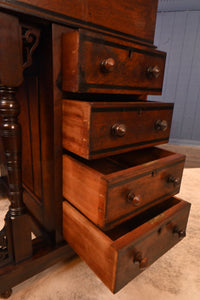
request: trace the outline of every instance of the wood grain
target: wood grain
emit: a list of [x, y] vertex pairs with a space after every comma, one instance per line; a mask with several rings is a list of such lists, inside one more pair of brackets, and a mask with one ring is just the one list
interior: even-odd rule
[[19, 22], [18, 18], [15, 17], [8, 14], [3, 14], [5, 13], [0, 12], [0, 32], [1, 36], [0, 43], [0, 85], [12, 87], [18, 87], [23, 81], [22, 55], [22, 47], [20, 31]]
[[116, 292], [142, 271], [136, 261], [134, 264], [134, 259], [137, 252], [141, 251], [142, 255], [147, 257], [149, 265], [173, 246], [181, 239], [178, 234], [173, 233], [174, 226], [178, 226], [182, 230], [186, 230], [186, 226], [190, 207], [190, 203], [180, 200], [172, 198], [159, 207], [148, 211], [148, 217], [144, 215], [131, 219], [128, 224], [123, 224], [122, 228], [118, 227], [113, 230], [113, 232], [104, 233], [87, 219], [66, 201], [63, 202], [63, 233], [64, 237], [75, 251], [81, 256], [92, 269], [108, 287], [112, 292]]
[[85, 0], [87, 1], [76, 0], [72, 1], [68, 0], [61, 0], [57, 1], [53, 0], [24, 0], [17, 4], [23, 6], [23, 3], [32, 5], [28, 8], [33, 10], [32, 4], [39, 12], [40, 8], [46, 10], [41, 12], [41, 14], [47, 14], [53, 12], [58, 14], [58, 18], [67, 19], [72, 22], [80, 20], [83, 26], [85, 24], [98, 28], [107, 29], [113, 32], [121, 33], [126, 35], [135, 37], [142, 40], [153, 42], [157, 5], [158, 0], [149, 0], [147, 3], [145, 0], [139, 1], [140, 0], [129, 1], [117, 0], [119, 1], [111, 0], [109, 3], [105, 0], [100, 1], [96, 0]]
[[[101, 228], [106, 230], [139, 213], [150, 206], [154, 205], [175, 194], [179, 192], [185, 156], [161, 150], [161, 149], [152, 148], [150, 149], [135, 151], [103, 159], [88, 161], [72, 157], [66, 154], [63, 155], [63, 196], [92, 221]], [[142, 199], [141, 204], [138, 206], [128, 202], [128, 194], [131, 192]], [[179, 179], [179, 183], [175, 184], [168, 181], [171, 176]]]
[[[121, 45], [119, 41], [116, 43], [111, 42], [97, 34], [95, 35], [83, 30], [75, 30], [69, 33], [63, 35], [63, 67], [62, 65], [63, 81], [62, 86], [64, 91], [77, 92], [90, 92], [94, 89], [98, 90], [101, 93], [109, 93], [115, 91], [114, 93], [123, 93], [123, 91], [129, 91], [130, 94], [140, 94], [145, 91], [149, 94], [158, 94], [162, 92], [162, 87], [165, 63], [165, 53], [151, 49], [148, 50]], [[110, 58], [114, 60], [115, 65], [112, 71], [106, 72], [102, 69], [101, 65], [103, 61]], [[149, 67], [154, 67], [157, 66], [160, 68], [160, 76], [157, 78], [153, 77], [149, 78], [147, 71]]]
[[[140, 101], [136, 102], [93, 102], [66, 100], [63, 100], [63, 120], [62, 139], [64, 148], [84, 158], [91, 159], [102, 157], [132, 150], [165, 143], [168, 142], [170, 131], [173, 108], [173, 103], [165, 103]], [[112, 127], [116, 124], [123, 124], [126, 128], [126, 134], [122, 137], [113, 134]], [[155, 125], [157, 120], [163, 120], [167, 121], [167, 129], [164, 131], [156, 129]]]

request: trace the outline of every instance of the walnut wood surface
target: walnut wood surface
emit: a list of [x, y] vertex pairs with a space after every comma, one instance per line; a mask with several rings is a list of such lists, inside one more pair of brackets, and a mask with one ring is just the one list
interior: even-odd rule
[[[67, 22], [67, 21], [72, 23], [79, 22], [83, 26], [88, 25], [97, 29], [109, 30], [110, 32], [123, 34], [128, 37], [134, 37], [139, 40], [147, 41], [152, 43], [153, 42], [155, 26], [157, 5], [158, 0], [150, 0], [147, 2], [144, 0], [137, 0], [131, 1], [125, 0], [117, 0], [119, 1], [112, 0], [108, 2], [105, 0], [97, 1], [99, 0], [87, 0], [83, 1], [79, 0], [63, 0], [59, 1], [51, 0], [25, 0], [21, 1], [15, 1], [15, 6], [21, 7], [30, 12], [36, 10], [37, 14], [44, 18], [45, 17], [53, 12], [52, 17], [56, 17], [61, 20]], [[7, 1], [0, 1], [3, 3]]]
[[39, 46], [33, 57], [33, 63], [24, 74], [24, 83], [20, 87], [17, 93], [22, 109], [20, 116], [20, 122], [22, 125], [22, 152], [23, 158], [22, 165], [23, 185], [25, 189], [24, 197], [24, 201], [29, 211], [44, 229], [51, 233], [52, 240], [56, 239], [58, 241], [62, 240], [62, 170], [62, 137], [61, 133], [62, 119], [62, 93], [57, 85], [57, 81], [60, 75], [61, 61], [61, 40], [62, 34], [68, 32], [68, 28], [54, 24], [53, 26], [40, 26], [41, 36]]
[[91, 268], [109, 288], [112, 292], [116, 292], [124, 286], [128, 282], [142, 271], [138, 263], [134, 263], [134, 257], [139, 250], [148, 260], [149, 265], [173, 246], [181, 239], [178, 234], [172, 232], [175, 225], [185, 231], [187, 222], [190, 204], [184, 201], [171, 198], [157, 209], [150, 210], [146, 215], [144, 214], [130, 220], [128, 224], [123, 224], [122, 228], [118, 227], [109, 233], [104, 233], [67, 202], [63, 201], [63, 233], [64, 237], [75, 251], [84, 259]]
[[22, 44], [20, 32], [19, 22], [18, 18], [11, 16], [11, 15], [0, 12], [0, 32], [1, 36], [0, 43], [0, 85], [11, 87], [18, 87], [22, 83], [23, 79], [22, 54]]
[[22, 128], [22, 158], [23, 156], [22, 165], [23, 182], [38, 198], [42, 198], [42, 180], [41, 176], [40, 141], [40, 131], [39, 108], [39, 102], [40, 100], [38, 96], [38, 76], [28, 75], [30, 76], [25, 76], [24, 82], [18, 90], [17, 95], [20, 104], [22, 108], [19, 118]]
[[[153, 205], [179, 192], [180, 182], [176, 185], [168, 180], [172, 176], [181, 180], [185, 156], [154, 148], [145, 150], [135, 151], [102, 159], [91, 161], [87, 161], [72, 157], [66, 154], [63, 155], [63, 196], [92, 221], [104, 230], [114, 226], [135, 215]], [[131, 192], [142, 198], [141, 205], [136, 206], [128, 201], [128, 194]]]
[[[161, 93], [163, 80], [165, 61], [165, 53], [151, 49], [147, 50], [122, 46], [119, 42], [117, 43], [110, 42], [104, 38], [97, 34], [91, 36], [89, 32], [82, 30], [77, 30], [63, 35], [63, 85], [62, 83], [63, 90], [73, 92], [90, 92], [97, 89], [99, 93], [123, 93], [128, 91], [131, 94], [140, 94], [145, 91], [149, 94], [157, 94]], [[115, 62], [115, 66], [113, 66], [112, 71], [105, 72], [102, 68], [102, 63], [107, 59], [113, 59]], [[158, 66], [160, 70], [160, 76], [157, 78], [153, 76], [149, 77], [147, 72], [150, 67], [154, 67]]]
[[[65, 256], [72, 257], [73, 251], [65, 244], [59, 244], [62, 239], [62, 99], [72, 91], [74, 99], [83, 98], [92, 93], [97, 101], [102, 92], [103, 100], [107, 101], [105, 93], [120, 94], [133, 94], [133, 100], [145, 100], [148, 93], [161, 94], [165, 60], [165, 53], [155, 50], [153, 43], [157, 3], [157, 0], [110, 1], [100, 0], [73, 1], [65, 0], [37, 0], [7, 1], [1, 0], [0, 7], [6, 14], [0, 12], [0, 91], [0, 104], [3, 141], [8, 164], [11, 206], [6, 217], [6, 225], [0, 233], [0, 249], [6, 243], [6, 259], [0, 258], [0, 289], [1, 293], [40, 271]], [[66, 202], [63, 205], [63, 235], [109, 287], [114, 293], [140, 272], [139, 267], [150, 264], [171, 247], [185, 234], [189, 205], [181, 200], [169, 199], [163, 202], [168, 197], [178, 192], [182, 174], [184, 156], [159, 150], [143, 151], [133, 156], [120, 154], [116, 157], [90, 162], [63, 155], [63, 193], [75, 206], [81, 204], [86, 215], [97, 224], [110, 232], [104, 233]], [[88, 104], [82, 104], [83, 112], [72, 110], [77, 122], [72, 131], [76, 140], [78, 151], [85, 157], [92, 158], [88, 151], [102, 151], [101, 145], [105, 144], [106, 150], [111, 145], [119, 149], [117, 153], [123, 152], [124, 142], [104, 141], [105, 125], [101, 125], [102, 119], [108, 120], [103, 111], [93, 114]], [[32, 49], [29, 43], [40, 45], [28, 61], [29, 68], [24, 71], [24, 83], [15, 94], [15, 88], [23, 82], [23, 68]], [[22, 177], [21, 174], [21, 136], [18, 118], [19, 111], [18, 98], [22, 109], [20, 120], [22, 126], [23, 150]], [[130, 121], [131, 116], [126, 111], [115, 114], [117, 121]], [[38, 252], [34, 247], [36, 241], [31, 240], [31, 231], [44, 240], [37, 244]], [[134, 208], [130, 200], [135, 198], [143, 206]], [[148, 121], [141, 123], [138, 118], [136, 123], [149, 127]], [[89, 117], [94, 131], [90, 137]], [[31, 29], [25, 38], [24, 26]], [[32, 34], [41, 32], [40, 40]], [[123, 222], [133, 216], [137, 216], [128, 223]], [[169, 127], [163, 136], [168, 139]], [[128, 194], [133, 196], [128, 197], [129, 203], [124, 202]], [[155, 114], [145, 115], [148, 120]], [[144, 133], [145, 142], [150, 134]], [[67, 92], [62, 93], [62, 83]], [[25, 213], [24, 202], [29, 213]], [[162, 119], [167, 115], [160, 112]], [[138, 132], [143, 130], [138, 124]], [[116, 224], [121, 224], [116, 228], [112, 229]], [[150, 190], [150, 195], [143, 194]], [[50, 242], [53, 247], [45, 245]], [[153, 206], [152, 211], [146, 208]], [[143, 214], [137, 217], [140, 210]], [[156, 203], [161, 203], [158, 209]], [[106, 154], [113, 154], [112, 150]], [[110, 105], [105, 103], [104, 108]]]
[[[170, 132], [173, 109], [173, 103], [165, 103], [141, 101], [135, 102], [93, 102], [66, 100], [63, 100], [63, 137], [62, 142], [64, 148], [80, 156], [88, 159], [92, 159], [132, 150], [165, 143], [168, 142]], [[111, 128], [116, 124], [121, 124], [126, 126], [126, 132], [123, 137], [114, 135]], [[167, 123], [167, 130], [158, 130], [155, 125], [158, 120], [165, 120]]]

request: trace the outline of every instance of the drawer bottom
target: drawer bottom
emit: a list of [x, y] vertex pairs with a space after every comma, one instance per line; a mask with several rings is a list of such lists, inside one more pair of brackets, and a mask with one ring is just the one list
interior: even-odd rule
[[174, 197], [144, 212], [139, 215], [107, 232], [103, 232], [66, 201], [63, 202], [63, 235], [65, 239], [76, 252], [83, 259], [108, 287], [114, 293], [118, 291], [133, 278], [143, 271], [146, 267], [150, 265], [158, 258], [178, 242], [185, 236], [186, 227], [190, 208], [190, 204], [180, 199]]

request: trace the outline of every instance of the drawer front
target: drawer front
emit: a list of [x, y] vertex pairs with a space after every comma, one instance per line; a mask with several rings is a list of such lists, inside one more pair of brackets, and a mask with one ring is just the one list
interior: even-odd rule
[[147, 94], [161, 94], [162, 90], [166, 53], [152, 49], [143, 49], [124, 45], [106, 40], [99, 35], [90, 35], [84, 31], [75, 31], [71, 33], [63, 35], [63, 89], [67, 91], [80, 92], [116, 93]]
[[110, 184], [108, 193], [107, 206], [106, 223], [108, 227], [112, 225], [112, 222], [116, 223], [125, 220], [129, 215], [133, 215], [146, 209], [158, 202], [169, 197], [178, 193], [180, 189], [181, 180], [184, 166], [184, 158], [182, 160], [165, 164], [161, 167], [153, 169], [138, 175], [134, 176], [134, 174], [128, 178], [124, 180], [111, 184]]
[[157, 148], [150, 148], [141, 150], [134, 151], [102, 159], [89, 161], [80, 159], [66, 154], [63, 155], [63, 196], [93, 222], [104, 230], [108, 230], [155, 204], [179, 192], [183, 169], [185, 159], [184, 155], [176, 154]]
[[92, 159], [106, 156], [154, 145], [162, 144], [168, 142], [170, 132], [173, 109], [173, 103], [165, 103], [141, 101], [133, 102], [94, 102], [63, 100], [63, 147], [68, 150], [78, 155], [88, 159]]
[[[116, 281], [116, 286], [117, 290], [121, 288], [129, 281], [135, 276], [139, 274], [170, 249], [186, 235], [186, 227], [190, 208], [190, 204], [186, 203], [186, 205], [179, 210], [175, 212], [164, 211], [159, 215], [152, 219], [148, 221], [147, 227], [152, 225], [156, 224], [154, 228], [150, 230], [148, 230], [136, 240], [132, 242], [119, 251], [118, 255], [118, 259]], [[169, 212], [169, 216], [166, 218], [165, 214], [167, 215]]]
[[108, 232], [104, 233], [67, 202], [63, 202], [63, 235], [65, 239], [71, 246], [87, 263], [91, 268], [109, 288], [112, 292], [116, 292], [120, 289], [133, 278], [143, 271], [146, 267], [150, 265], [157, 259], [183, 238], [185, 234], [190, 206], [190, 204], [179, 199], [172, 198], [137, 217], [136, 217]]
[[108, 107], [92, 107], [91, 120], [90, 155], [93, 157], [115, 154], [124, 151], [136, 149], [166, 143], [168, 142], [170, 132], [173, 109], [173, 105], [169, 103], [167, 104], [161, 105], [154, 103], [138, 104], [133, 105], [127, 104], [128, 106], [116, 107], [112, 104]]

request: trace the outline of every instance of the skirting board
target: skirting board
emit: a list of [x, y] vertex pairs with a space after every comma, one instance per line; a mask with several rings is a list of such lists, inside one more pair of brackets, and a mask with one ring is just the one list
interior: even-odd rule
[[200, 10], [200, 1], [198, 0], [159, 0], [158, 9], [159, 12], [164, 11], [196, 11]]
[[200, 146], [200, 141], [193, 140], [177, 139], [169, 139], [169, 144], [182, 145], [189, 145], [196, 146]]

